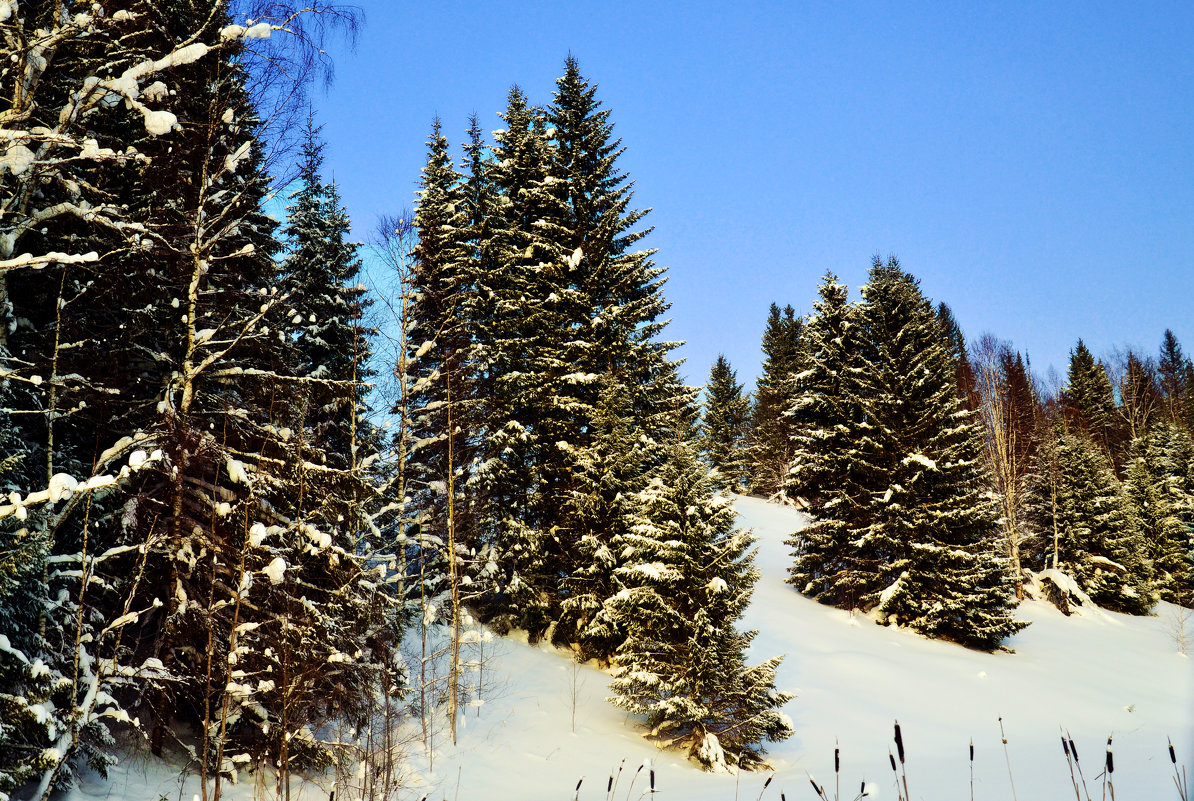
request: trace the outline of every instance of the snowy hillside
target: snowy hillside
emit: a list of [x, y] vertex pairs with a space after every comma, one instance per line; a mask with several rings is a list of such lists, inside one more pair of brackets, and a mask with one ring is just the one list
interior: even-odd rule
[[[777, 773], [764, 798], [813, 799], [806, 772], [832, 792], [834, 742], [842, 753], [842, 797], [853, 798], [862, 779], [875, 784], [871, 797], [895, 798], [888, 760], [893, 720], [899, 719], [907, 751], [907, 775], [912, 797], [941, 800], [967, 797], [969, 786], [968, 742], [975, 743], [975, 799], [1013, 799], [998, 726], [1003, 717], [1016, 798], [1062, 800], [1073, 793], [1058, 734], [1067, 729], [1078, 746], [1093, 797], [1101, 795], [1093, 777], [1101, 771], [1106, 737], [1114, 735], [1117, 797], [1154, 800], [1175, 798], [1165, 740], [1172, 736], [1180, 761], [1194, 764], [1194, 663], [1179, 653], [1171, 630], [1175, 607], [1163, 605], [1154, 617], [1139, 619], [1106, 612], [1068, 618], [1039, 601], [1023, 604], [1019, 616], [1033, 623], [1009, 643], [1016, 653], [986, 654], [887, 628], [802, 598], [783, 582], [790, 559], [782, 540], [803, 523], [800, 514], [747, 497], [736, 501], [741, 525], [752, 527], [759, 538], [757, 562], [763, 574], [745, 621], [760, 632], [751, 653], [756, 661], [777, 653], [787, 653], [778, 685], [798, 695], [786, 708], [798, 733], [768, 752]], [[608, 775], [625, 761], [616, 798], [638, 798], [648, 785], [645, 770], [628, 795], [634, 770], [649, 758], [656, 772], [656, 788], [663, 798], [718, 801], [758, 797], [767, 774], [710, 775], [644, 741], [634, 723], [604, 701], [608, 676], [587, 666], [577, 668], [561, 653], [508, 640], [495, 642], [494, 691], [482, 708], [469, 710], [458, 750], [437, 750], [433, 771], [424, 763], [410, 779], [412, 800], [422, 797], [485, 801], [571, 798], [578, 779], [584, 777], [578, 799], [605, 799]], [[73, 796], [154, 800], [162, 794], [180, 797], [175, 776], [141, 764], [116, 770], [112, 784], [92, 783]], [[326, 791], [313, 780], [298, 797], [327, 799]], [[574, 673], [577, 692], [574, 734], [571, 701]], [[244, 784], [233, 791], [233, 798], [254, 797]], [[190, 781], [182, 798], [194, 791]]]

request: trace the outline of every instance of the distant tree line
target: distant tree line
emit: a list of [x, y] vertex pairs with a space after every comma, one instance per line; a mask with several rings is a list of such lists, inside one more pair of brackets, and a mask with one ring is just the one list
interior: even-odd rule
[[1130, 614], [1146, 614], [1159, 599], [1189, 606], [1194, 600], [1194, 369], [1171, 330], [1166, 330], [1156, 358], [1129, 349], [1099, 362], [1080, 339], [1073, 349], [1064, 385], [1051, 388], [1032, 375], [1028, 358], [990, 334], [969, 345], [947, 304], [932, 305], [896, 260], [875, 260], [857, 303], [833, 274], [824, 277], [811, 313], [803, 318], [773, 304], [764, 329], [762, 371], [754, 395], [746, 394], [725, 357], [717, 358], [706, 386], [700, 430], [703, 456], [735, 489], [797, 505], [810, 513], [813, 525], [793, 535], [792, 585], [810, 597], [976, 647], [992, 648], [1020, 626], [1009, 617], [1015, 600], [1029, 592], [1052, 600], [1065, 610], [1083, 601]]

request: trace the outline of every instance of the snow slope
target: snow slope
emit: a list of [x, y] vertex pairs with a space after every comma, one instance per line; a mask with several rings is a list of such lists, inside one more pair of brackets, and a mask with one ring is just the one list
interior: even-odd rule
[[[912, 798], [942, 801], [969, 797], [968, 742], [975, 741], [975, 799], [1013, 799], [1022, 801], [1073, 798], [1058, 728], [1068, 729], [1079, 749], [1092, 797], [1098, 798], [1106, 737], [1114, 735], [1116, 797], [1159, 801], [1176, 798], [1165, 739], [1172, 736], [1180, 760], [1194, 770], [1194, 662], [1178, 653], [1171, 627], [1176, 608], [1164, 604], [1153, 617], [1143, 619], [1099, 612], [1068, 618], [1041, 602], [1025, 602], [1019, 616], [1033, 623], [1008, 643], [1016, 653], [985, 654], [889, 628], [804, 599], [783, 582], [791, 559], [783, 540], [805, 522], [799, 513], [750, 498], [736, 500], [741, 523], [759, 536], [757, 563], [763, 573], [745, 624], [761, 631], [752, 648], [756, 661], [777, 653], [787, 654], [777, 684], [798, 694], [786, 707], [798, 733], [768, 750], [776, 775], [764, 798], [813, 799], [806, 773], [812, 773], [833, 798], [833, 752], [836, 742], [842, 754], [842, 798], [854, 798], [862, 778], [874, 784], [873, 798], [896, 798], [888, 760], [893, 720], [899, 719], [907, 752], [907, 775]], [[662, 797], [700, 801], [758, 798], [765, 774], [710, 775], [644, 741], [634, 722], [605, 702], [608, 677], [589, 666], [574, 667], [563, 653], [502, 639], [487, 667], [495, 686], [483, 706], [467, 711], [458, 748], [436, 748], [433, 770], [423, 755], [409, 778], [412, 798], [492, 801], [572, 798], [577, 781], [584, 776], [578, 799], [604, 800], [607, 777], [625, 760], [616, 798], [638, 798], [648, 784], [645, 770], [628, 796], [631, 775], [648, 758], [656, 771], [656, 787]], [[194, 780], [181, 790], [175, 777], [145, 764], [118, 769], [112, 783], [84, 786], [75, 796], [154, 801], [162, 794], [189, 799]], [[313, 781], [297, 798], [326, 799], [328, 794]], [[1001, 742], [999, 718], [1003, 716], [1011, 778]], [[574, 733], [571, 726], [573, 673], [577, 687]], [[243, 784], [230, 798], [253, 798]]]

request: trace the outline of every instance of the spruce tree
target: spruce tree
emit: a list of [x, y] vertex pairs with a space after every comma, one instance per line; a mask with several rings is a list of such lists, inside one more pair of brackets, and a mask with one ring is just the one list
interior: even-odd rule
[[731, 491], [738, 492], [743, 490], [746, 477], [745, 451], [745, 441], [749, 419], [749, 399], [742, 394], [742, 385], [737, 383], [735, 372], [724, 355], [719, 355], [711, 370], [705, 390], [704, 410], [701, 423], [701, 442], [703, 454], [713, 468], [717, 469]]
[[1033, 471], [1030, 520], [1043, 536], [1039, 538], [1041, 563], [1070, 575], [1095, 603], [1110, 609], [1131, 614], [1146, 614], [1151, 606], [1148, 588], [1149, 565], [1142, 540], [1139, 521], [1102, 448], [1092, 442], [1083, 433], [1067, 431], [1060, 421], [1054, 424], [1051, 442], [1042, 443]]
[[1191, 390], [1186, 378], [1187, 361], [1176, 337], [1170, 329], [1166, 329], [1163, 336], [1158, 365], [1159, 383], [1166, 417], [1173, 423], [1179, 423]]
[[1003, 638], [1023, 627], [1012, 617], [1012, 577], [998, 545], [995, 511], [983, 494], [979, 458], [982, 440], [976, 422], [961, 406], [949, 344], [933, 310], [914, 279], [892, 258], [885, 263], [875, 258], [857, 313], [856, 360], [848, 369], [843, 390], [847, 405], [857, 408], [857, 416], [847, 424], [839, 458], [847, 467], [842, 491], [824, 513], [833, 522], [815, 534], [823, 542], [793, 579], [810, 583], [817, 594], [849, 592], [846, 602], [922, 632], [976, 648], [995, 649]]
[[[224, 3], [175, 3], [167, 13], [150, 3], [130, 3], [129, 14], [47, 18], [65, 31], [39, 112], [52, 114], [58, 145], [77, 140], [81, 157], [55, 176], [36, 176], [63, 215], [42, 218], [37, 237], [61, 258], [47, 293], [44, 277], [6, 276], [3, 292], [31, 323], [9, 344], [29, 357], [30, 370], [47, 376], [49, 407], [74, 411], [46, 416], [44, 463], [55, 518], [42, 592], [56, 601], [42, 615], [35, 652], [54, 682], [57, 733], [42, 753], [55, 755], [35, 793], [64, 785], [76, 760], [103, 768], [108, 725], [138, 714], [156, 752], [176, 723], [189, 723], [202, 733], [198, 755], [203, 770], [221, 770], [233, 747], [279, 760], [286, 739], [362, 699], [360, 681], [371, 663], [362, 634], [374, 629], [359, 558], [335, 530], [304, 519], [304, 510], [325, 506], [328, 496], [302, 483], [304, 460], [293, 439], [306, 434], [295, 401], [307, 380], [288, 334], [286, 296], [274, 257], [279, 251], [274, 222], [261, 209], [270, 187], [243, 64], [244, 26], [230, 25]], [[279, 685], [270, 699], [264, 687], [246, 690], [233, 671], [260, 668], [267, 651], [237, 646], [238, 632], [276, 633], [283, 614], [307, 646], [288, 664], [303, 680]], [[336, 670], [313, 671], [336, 653], [353, 657]], [[74, 256], [98, 263], [84, 276]], [[76, 217], [74, 212], [95, 201], [96, 212]], [[323, 605], [333, 618], [310, 612]], [[105, 194], [85, 198], [97, 185]]]
[[1194, 599], [1194, 471], [1194, 442], [1185, 431], [1169, 423], [1156, 427], [1134, 443], [1133, 454], [1126, 471], [1126, 490], [1141, 525], [1141, 542], [1152, 571], [1152, 589], [1160, 599], [1188, 606]]
[[616, 593], [614, 573], [625, 561], [626, 538], [641, 515], [638, 498], [646, 483], [648, 467], [659, 460], [657, 444], [634, 431], [631, 403], [626, 389], [611, 377], [605, 379], [593, 423], [593, 439], [588, 446], [572, 451], [575, 484], [566, 502], [572, 541], [576, 541], [574, 562], [562, 585], [564, 593], [560, 618], [553, 635], [560, 644], [577, 644], [580, 660], [595, 658], [608, 662], [625, 637], [624, 629], [603, 604]]
[[663, 467], [640, 494], [641, 517], [624, 539], [624, 563], [613, 572], [619, 590], [606, 602], [607, 614], [627, 633], [614, 658], [613, 704], [645, 718], [652, 736], [665, 745], [679, 747], [708, 770], [724, 770], [727, 764], [750, 769], [762, 765], [762, 740], [778, 741], [792, 735], [791, 723], [778, 709], [791, 697], [774, 689], [774, 678], [780, 659], [774, 658], [752, 667], [745, 663], [745, 651], [756, 632], [740, 632], [733, 627], [748, 604], [758, 574], [753, 565], [750, 533], [734, 528], [734, 513], [729, 497], [717, 494], [714, 483], [689, 444], [674, 444]]
[[957, 389], [965, 407], [973, 409], [977, 406], [976, 379], [967, 349], [964, 334], [951, 309], [945, 302], [940, 302], [936, 308], [937, 317], [948, 341], [951, 358], [955, 366]]
[[1096, 360], [1080, 338], [1071, 353], [1066, 385], [1062, 394], [1062, 405], [1071, 424], [1080, 430], [1085, 432], [1111, 456], [1117, 440], [1115, 431], [1116, 407], [1112, 387], [1104, 366]]
[[368, 422], [367, 381], [374, 373], [369, 366], [373, 331], [362, 320], [370, 303], [358, 281], [361, 265], [356, 244], [348, 240], [350, 222], [334, 186], [322, 182], [323, 145], [312, 116], [306, 121], [298, 187], [287, 210], [287, 221], [283, 230], [289, 251], [282, 265], [288, 296], [289, 328], [302, 392], [299, 411], [302, 417], [303, 464], [317, 464], [318, 469], [304, 469], [303, 482], [322, 485], [323, 507], [303, 511], [326, 523], [351, 529], [357, 539], [370, 524], [361, 515], [372, 492], [363, 467], [366, 456], [380, 450], [380, 433]]
[[496, 132], [489, 173], [500, 198], [489, 241], [494, 268], [477, 276], [477, 295], [489, 313], [478, 323], [489, 381], [484, 438], [476, 482], [484, 506], [479, 512], [479, 537], [495, 546], [499, 562], [495, 585], [484, 602], [484, 615], [499, 629], [512, 626], [525, 627], [535, 639], [545, 631], [555, 613], [562, 548], [558, 539], [561, 505], [557, 502], [566, 490], [568, 458], [555, 444], [570, 439], [569, 412], [575, 399], [559, 379], [576, 371], [565, 360], [560, 341], [567, 332], [559, 276], [567, 255], [562, 244], [565, 212], [562, 184], [554, 172], [543, 111], [531, 106], [518, 86], [511, 90], [503, 117], [507, 129]]
[[794, 397], [792, 378], [797, 369], [803, 319], [796, 317], [792, 306], [786, 306], [782, 311], [774, 302], [770, 308], [762, 341], [764, 359], [751, 412], [750, 441], [748, 456], [751, 470], [750, 487], [752, 492], [769, 497], [783, 498], [784, 486], [791, 461], [793, 428], [788, 416]]
[[856, 309], [848, 303], [848, 288], [832, 273], [827, 273], [820, 284], [818, 297], [802, 334], [800, 361], [803, 369], [795, 376], [796, 395], [790, 414], [793, 426], [793, 462], [787, 485], [788, 496], [806, 503], [813, 522], [788, 541], [796, 551], [790, 580], [803, 593], [825, 603], [853, 607], [858, 603], [861, 578], [846, 558], [851, 550], [847, 512], [850, 504], [847, 483], [851, 472], [853, 444], [848, 433], [860, 417], [857, 408], [844, 391], [855, 348]]
[[414, 248], [409, 316], [413, 323], [407, 335], [411, 348], [410, 397], [405, 400], [411, 416], [411, 434], [418, 447], [413, 453], [407, 471], [424, 533], [442, 541], [447, 540], [449, 492], [458, 497], [462, 468], [470, 463], [463, 432], [469, 429], [463, 412], [469, 399], [470, 369], [469, 351], [471, 338], [463, 312], [471, 288], [463, 230], [466, 224], [461, 210], [460, 176], [454, 168], [438, 118], [427, 142], [428, 152], [414, 217], [419, 242]]
[[577, 399], [569, 442], [579, 436], [582, 445], [589, 412], [595, 405], [599, 385], [593, 377], [612, 374], [627, 389], [632, 401], [631, 413], [643, 434], [663, 442], [679, 408], [687, 407], [691, 393], [679, 384], [669, 354], [676, 344], [660, 340], [668, 306], [662, 294], [665, 271], [651, 260], [655, 250], [635, 248], [652, 229], [641, 225], [648, 211], [633, 208], [633, 184], [618, 165], [625, 148], [615, 135], [610, 113], [596, 97], [597, 87], [582, 76], [576, 58], [567, 57], [564, 74], [558, 79], [547, 117], [552, 143], [553, 173], [564, 191], [563, 251], [569, 255], [561, 275], [563, 305], [571, 335], [564, 343], [565, 360], [573, 367], [565, 382]]
[[862, 292], [864, 298], [859, 310], [859, 364], [852, 373], [848, 391], [862, 413], [857, 435], [859, 485], [870, 491], [855, 498], [861, 517], [854, 532], [864, 557], [878, 561], [877, 584], [862, 600], [881, 614], [930, 636], [947, 638], [972, 647], [991, 649], [1024, 625], [1014, 620], [1009, 566], [998, 545], [995, 512], [983, 493], [979, 457], [982, 439], [976, 421], [962, 409], [956, 390], [956, 370], [940, 325], [916, 281], [893, 257], [885, 263], [876, 258]]

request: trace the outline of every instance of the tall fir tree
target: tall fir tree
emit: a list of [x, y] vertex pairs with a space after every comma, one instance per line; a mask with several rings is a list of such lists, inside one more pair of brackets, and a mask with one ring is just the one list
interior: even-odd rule
[[1071, 352], [1066, 384], [1062, 393], [1062, 407], [1071, 425], [1083, 431], [1110, 456], [1118, 443], [1115, 428], [1116, 418], [1116, 406], [1111, 382], [1103, 365], [1096, 360], [1080, 338]]
[[663, 441], [679, 409], [689, 406], [692, 394], [679, 383], [669, 352], [677, 345], [660, 339], [668, 305], [662, 294], [665, 270], [652, 261], [655, 250], [635, 248], [652, 229], [641, 225], [648, 211], [633, 208], [633, 183], [618, 165], [625, 148], [615, 135], [609, 112], [596, 97], [597, 87], [581, 74], [577, 60], [569, 55], [546, 115], [553, 144], [554, 175], [565, 183], [564, 251], [572, 256], [565, 260], [562, 297], [570, 299], [567, 315], [572, 337], [567, 343], [568, 362], [574, 366], [579, 415], [574, 420], [577, 430], [585, 431], [584, 410], [596, 405], [597, 385], [590, 376], [612, 375], [631, 393], [633, 417], [647, 436]]
[[689, 444], [675, 444], [665, 464], [640, 495], [641, 517], [624, 539], [625, 561], [614, 573], [619, 589], [606, 603], [609, 617], [627, 633], [615, 656], [611, 685], [614, 705], [645, 717], [652, 736], [665, 745], [679, 746], [706, 769], [723, 770], [729, 765], [750, 769], [762, 765], [762, 740], [779, 741], [793, 734], [790, 722], [778, 709], [791, 697], [776, 690], [773, 682], [780, 658], [747, 667], [744, 654], [756, 632], [736, 630], [734, 626], [748, 604], [758, 575], [753, 565], [751, 533], [734, 528], [734, 512], [728, 496], [718, 494], [709, 474]]
[[751, 412], [749, 455], [751, 492], [769, 497], [783, 498], [787, 473], [791, 464], [793, 427], [788, 415], [794, 398], [793, 377], [797, 369], [803, 322], [789, 305], [782, 310], [772, 302], [762, 340], [764, 359]]
[[859, 411], [843, 442], [849, 467], [843, 492], [824, 513], [849, 533], [826, 534], [826, 540], [843, 544], [847, 552], [816, 555], [822, 571], [849, 571], [850, 603], [931, 636], [949, 639], [971, 647], [991, 649], [1024, 625], [1013, 620], [1012, 577], [998, 546], [995, 510], [983, 494], [979, 457], [982, 439], [975, 420], [961, 408], [948, 341], [929, 302], [923, 296], [916, 281], [892, 257], [886, 263], [875, 257], [857, 314], [857, 361], [849, 368], [843, 395]]
[[595, 658], [607, 663], [626, 636], [624, 629], [603, 604], [616, 593], [615, 572], [625, 561], [626, 538], [641, 515], [639, 495], [646, 485], [648, 468], [659, 461], [659, 445], [635, 431], [631, 403], [626, 389], [609, 376], [603, 380], [590, 444], [573, 452], [573, 474], [576, 482], [566, 501], [572, 540], [576, 541], [574, 563], [561, 585], [564, 592], [559, 621], [553, 634], [558, 643], [577, 645], [579, 660]]
[[748, 467], [745, 462], [745, 447], [750, 408], [749, 398], [743, 395], [743, 386], [736, 381], [736, 374], [725, 357], [720, 353], [711, 370], [705, 389], [704, 409], [701, 422], [701, 444], [703, 454], [713, 468], [717, 469], [731, 491], [740, 492], [744, 490]]
[[1140, 523], [1143, 554], [1151, 566], [1153, 590], [1160, 599], [1187, 606], [1194, 604], [1194, 442], [1188, 433], [1171, 423], [1163, 423], [1134, 442], [1132, 457], [1126, 469], [1126, 490]]
[[1033, 468], [1030, 486], [1029, 520], [1041, 534], [1035, 539], [1037, 550], [1033, 561], [1070, 575], [1095, 603], [1110, 609], [1131, 614], [1147, 614], [1151, 604], [1148, 586], [1149, 565], [1141, 535], [1140, 522], [1102, 447], [1092, 442], [1083, 432], [1068, 431], [1062, 421], [1055, 421], [1050, 440], [1043, 441]]
[[1188, 362], [1176, 337], [1170, 329], [1166, 329], [1163, 336], [1158, 363], [1158, 377], [1165, 415], [1171, 422], [1178, 423], [1182, 421], [1184, 409], [1190, 398], [1191, 389], [1187, 377], [1187, 366]]
[[[87, 116], [82, 159], [40, 182], [50, 194], [62, 189], [65, 213], [43, 217], [37, 236], [54, 250], [97, 262], [87, 277], [75, 269], [76, 257], [59, 259], [51, 282], [20, 274], [5, 277], [2, 294], [30, 324], [7, 343], [48, 379], [48, 408], [74, 412], [46, 415], [44, 468], [54, 509], [42, 531], [51, 566], [40, 579], [45, 597], [57, 599], [42, 613], [36, 656], [54, 680], [54, 734], [41, 753], [56, 755], [42, 772], [37, 794], [68, 781], [73, 761], [103, 767], [108, 722], [140, 716], [155, 752], [180, 721], [203, 733], [197, 752], [204, 774], [220, 773], [224, 753], [234, 747], [289, 763], [283, 743], [305, 725], [318, 728], [334, 710], [347, 710], [363, 697], [360, 681], [370, 662], [361, 634], [373, 624], [356, 554], [332, 531], [302, 520], [301, 509], [322, 506], [324, 495], [301, 487], [302, 460], [289, 435], [303, 430], [294, 401], [303, 382], [287, 331], [286, 294], [279, 291], [275, 224], [261, 209], [269, 184], [242, 61], [244, 26], [230, 26], [225, 3], [195, 0], [163, 10], [150, 3], [130, 3], [129, 14], [104, 16], [46, 19], [62, 35], [41, 108], [57, 118], [59, 143], [71, 142], [75, 126]], [[232, 671], [264, 669], [268, 649], [237, 646], [238, 632], [277, 633], [285, 609], [290, 632], [316, 646], [291, 655], [287, 670], [304, 681], [276, 684], [277, 693], [241, 692]], [[75, 217], [69, 195], [100, 186], [105, 194], [94, 214]], [[310, 667], [335, 652], [361, 654], [351, 663], [317, 674]], [[317, 744], [293, 763], [321, 759]]]
[[304, 482], [326, 484], [321, 496], [329, 507], [312, 510], [317, 519], [361, 533], [368, 528], [368, 520], [358, 519], [371, 492], [363, 466], [366, 456], [381, 449], [379, 432], [369, 423], [368, 380], [374, 373], [370, 367], [372, 329], [363, 320], [370, 302], [358, 280], [362, 265], [354, 242], [349, 241], [350, 221], [334, 186], [323, 182], [322, 171], [324, 144], [310, 114], [305, 125], [298, 189], [292, 196], [283, 230], [289, 250], [281, 268], [289, 297], [289, 324], [300, 383], [304, 460], [321, 468], [305, 471]]
[[489, 242], [495, 267], [478, 276], [477, 295], [489, 313], [477, 323], [485, 346], [484, 361], [491, 377], [486, 408], [486, 431], [476, 481], [484, 506], [479, 513], [479, 536], [495, 546], [500, 566], [494, 584], [483, 605], [483, 614], [499, 629], [514, 626], [526, 628], [535, 639], [545, 632], [554, 614], [562, 550], [557, 538], [560, 510], [552, 495], [565, 487], [567, 457], [555, 444], [569, 438], [567, 414], [573, 399], [557, 379], [575, 371], [564, 359], [560, 342], [567, 331], [558, 277], [567, 254], [562, 245], [565, 216], [562, 183], [554, 175], [544, 112], [529, 105], [525, 94], [516, 85], [510, 92], [503, 118], [507, 128], [496, 133], [489, 173], [500, 199]]
[[1011, 591], [1014, 578], [997, 542], [996, 513], [983, 493], [980, 462], [981, 436], [975, 418], [964, 411], [956, 389], [956, 367], [949, 351], [949, 342], [915, 279], [891, 257], [885, 263], [875, 258], [864, 289], [859, 315], [860, 360], [848, 387], [861, 412], [858, 444], [859, 484], [869, 491], [855, 499], [862, 517], [854, 532], [864, 554], [879, 561], [878, 582], [862, 603], [927, 635], [947, 638], [971, 647], [993, 649], [1025, 624], [1014, 621]]
[[413, 253], [410, 311], [411, 326], [407, 334], [410, 345], [410, 398], [404, 399], [411, 417], [411, 434], [418, 447], [411, 455], [407, 473], [424, 535], [447, 541], [449, 492], [457, 495], [463, 467], [469, 464], [462, 432], [468, 430], [463, 412], [470, 382], [470, 333], [463, 313], [471, 287], [464, 230], [467, 223], [462, 213], [461, 180], [450, 156], [448, 143], [437, 118], [427, 141], [428, 152], [414, 217], [418, 240]]
[[848, 302], [848, 288], [831, 272], [822, 279], [812, 313], [805, 324], [801, 346], [801, 371], [795, 376], [796, 396], [790, 413], [794, 430], [792, 467], [788, 478], [787, 495], [803, 502], [814, 520], [789, 540], [796, 557], [789, 581], [805, 594], [829, 604], [853, 606], [859, 598], [858, 586], [861, 578], [846, 558], [851, 548], [848, 542], [849, 525], [845, 512], [850, 502], [846, 489], [852, 466], [850, 432], [859, 419], [859, 410], [846, 394], [846, 383], [855, 350], [856, 308]]
[[967, 349], [964, 333], [950, 307], [944, 302], [940, 302], [936, 308], [937, 318], [945, 334], [949, 347], [950, 355], [955, 367], [957, 390], [966, 408], [974, 409], [977, 405], [976, 378]]

